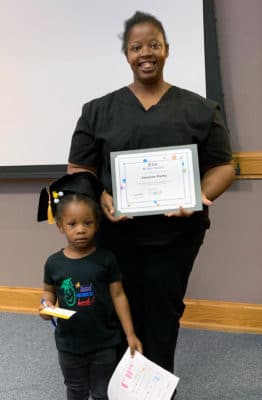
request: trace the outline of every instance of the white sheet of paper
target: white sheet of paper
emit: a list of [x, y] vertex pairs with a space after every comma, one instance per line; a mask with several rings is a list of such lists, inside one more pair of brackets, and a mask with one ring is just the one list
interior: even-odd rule
[[39, 313], [49, 315], [60, 318], [67, 319], [72, 318], [70, 317], [76, 313], [76, 311], [74, 311], [57, 307], [54, 308], [50, 307], [46, 307]]
[[179, 380], [179, 378], [156, 364], [152, 362], [138, 352], [137, 351], [132, 359], [129, 347], [117, 366], [110, 380], [108, 388], [108, 394], [109, 400], [169, 400], [174, 392]]
[[116, 213], [127, 215], [134, 215], [159, 214], [167, 211], [176, 210], [181, 206], [186, 209], [195, 211], [202, 209], [199, 171], [197, 157], [197, 145], [188, 145], [187, 147], [183, 146], [173, 146], [169, 148], [159, 148], [148, 150], [127, 151], [111, 153], [111, 160], [113, 175], [113, 190]]

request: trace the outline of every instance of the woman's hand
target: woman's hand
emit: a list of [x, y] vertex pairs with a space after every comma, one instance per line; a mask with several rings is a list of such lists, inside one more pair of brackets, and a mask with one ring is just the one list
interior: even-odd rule
[[128, 217], [124, 216], [120, 216], [118, 217], [114, 216], [115, 209], [114, 208], [113, 201], [113, 197], [108, 193], [104, 190], [102, 193], [100, 200], [101, 207], [103, 212], [107, 219], [108, 219], [112, 222], [117, 222], [128, 219]]
[[[211, 205], [213, 200], [220, 196], [230, 185], [234, 179], [235, 175], [234, 165], [233, 161], [229, 161], [228, 163], [207, 169], [204, 175], [201, 183], [202, 191], [202, 203], [207, 206]], [[181, 207], [178, 211], [164, 214], [169, 217], [188, 217], [194, 213], [187, 211]]]
[[[189, 217], [195, 212], [191, 211], [188, 211], [182, 207], [180, 207], [178, 211], [173, 211], [165, 214], [165, 216], [170, 217]], [[208, 199], [204, 193], [202, 191], [202, 203], [207, 206], [210, 206], [212, 203], [212, 201]]]
[[175, 211], [172, 211], [164, 214], [165, 216], [170, 217], [190, 217], [193, 213], [193, 211], [188, 211], [182, 207], [179, 207], [179, 210]]

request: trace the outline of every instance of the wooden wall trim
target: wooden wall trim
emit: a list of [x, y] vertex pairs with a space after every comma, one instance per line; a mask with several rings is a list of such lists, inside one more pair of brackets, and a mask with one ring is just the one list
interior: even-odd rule
[[23, 313], [28, 313], [33, 314], [37, 312], [41, 299], [42, 290], [39, 288], [28, 288], [18, 287], [0, 286], [0, 311], [8, 312]]
[[[262, 334], [262, 304], [253, 304], [203, 300], [185, 299], [186, 309], [184, 315], [181, 321], [181, 326], [189, 328], [214, 330], [232, 332], [241, 332]], [[28, 288], [0, 286], [0, 311], [7, 312], [37, 314], [42, 292], [41, 288]]]
[[260, 152], [237, 152], [233, 153], [233, 157], [235, 166], [236, 174], [236, 179], [262, 179], [262, 151]]
[[180, 324], [184, 327], [201, 329], [218, 330], [230, 332], [241, 332], [262, 334], [262, 304], [239, 303], [218, 301], [185, 299], [186, 309]]

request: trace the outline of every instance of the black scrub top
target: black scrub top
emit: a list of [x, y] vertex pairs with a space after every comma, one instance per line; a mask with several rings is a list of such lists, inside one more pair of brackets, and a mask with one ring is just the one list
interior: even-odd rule
[[[197, 144], [198, 149], [199, 165], [201, 177], [206, 168], [224, 164], [232, 159], [231, 148], [228, 133], [226, 128], [217, 103], [187, 90], [171, 86], [157, 104], [146, 110], [127, 86], [85, 104], [73, 135], [68, 162], [85, 166], [93, 166], [97, 168], [99, 178], [103, 186], [108, 192], [112, 193], [110, 162], [110, 152], [117, 151], [141, 149], [158, 147]], [[152, 243], [152, 237], [156, 238], [156, 242], [170, 241], [177, 232], [195, 229], [207, 229], [210, 224], [207, 207], [202, 211], [196, 212], [189, 218], [168, 218], [162, 215], [139, 217], [117, 224], [111, 224], [111, 228], [119, 234], [119, 240], [125, 235], [128, 239], [144, 243], [148, 240]]]

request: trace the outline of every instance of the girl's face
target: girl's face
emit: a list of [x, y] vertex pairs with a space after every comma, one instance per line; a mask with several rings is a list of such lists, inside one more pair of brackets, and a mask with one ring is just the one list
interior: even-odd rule
[[131, 29], [127, 45], [127, 60], [130, 65], [134, 75], [134, 80], [144, 83], [154, 82], [163, 78], [163, 69], [166, 59], [168, 56], [168, 47], [166, 46], [162, 32], [152, 23], [147, 22], [145, 23], [137, 24]]
[[65, 234], [68, 242], [68, 246], [73, 249], [80, 251], [87, 250], [93, 246], [93, 241], [98, 228], [98, 225], [94, 211], [91, 206], [90, 206], [83, 201], [72, 201], [64, 206], [63, 212], [60, 219], [57, 223], [59, 229], [61, 233]]

